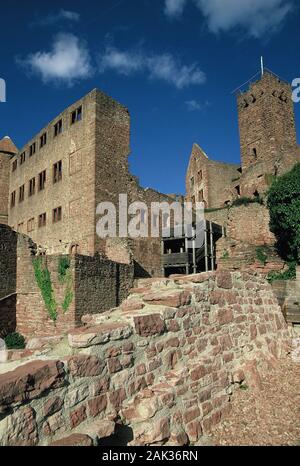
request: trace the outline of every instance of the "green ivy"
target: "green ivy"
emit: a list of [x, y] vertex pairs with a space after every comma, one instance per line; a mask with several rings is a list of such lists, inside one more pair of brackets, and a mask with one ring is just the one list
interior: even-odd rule
[[256, 249], [256, 256], [259, 262], [263, 264], [265, 266], [268, 258], [264, 248], [261, 246]]
[[55, 322], [57, 319], [58, 314], [57, 313], [57, 306], [52, 285], [50, 272], [47, 267], [43, 267], [42, 261], [42, 257], [37, 257], [33, 259], [33, 264], [35, 276], [37, 283], [39, 287], [47, 310], [50, 318]]
[[70, 269], [70, 258], [67, 256], [61, 256], [59, 257], [58, 266], [58, 277], [60, 282], [63, 283], [65, 282], [68, 270]]
[[73, 289], [73, 284], [72, 275], [70, 269], [70, 258], [67, 256], [62, 256], [59, 258], [58, 265], [58, 276], [60, 283], [62, 283], [66, 285], [66, 287], [64, 299], [62, 304], [62, 308], [64, 313], [68, 310], [73, 300], [74, 295], [73, 294], [72, 287]]
[[267, 276], [267, 280], [271, 283], [278, 280], [292, 280], [296, 278], [296, 267], [297, 263], [293, 261], [294, 262], [291, 262], [287, 263], [288, 267], [288, 269], [283, 272], [275, 271], [271, 271]]
[[69, 288], [68, 290], [67, 288], [64, 299], [62, 306], [64, 313], [69, 309], [69, 307], [73, 300], [73, 293], [71, 289]]
[[240, 197], [236, 199], [232, 202], [232, 206], [246, 206], [253, 203], [257, 203], [263, 205], [264, 201], [263, 200], [260, 196], [255, 196], [254, 198], [242, 197]]

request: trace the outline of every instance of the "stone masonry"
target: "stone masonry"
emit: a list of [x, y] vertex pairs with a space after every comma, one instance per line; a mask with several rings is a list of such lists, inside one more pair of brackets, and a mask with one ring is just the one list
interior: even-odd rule
[[[94, 257], [78, 255], [39, 255], [37, 246], [30, 238], [14, 231], [8, 226], [0, 225], [0, 336], [5, 336], [13, 331], [17, 331], [26, 337], [39, 336], [52, 336], [67, 332], [71, 329], [81, 324], [81, 318], [83, 314], [94, 314], [118, 306], [126, 298], [133, 285], [134, 275], [134, 265], [113, 262], [97, 253]], [[51, 318], [35, 276], [33, 262], [36, 258], [40, 260], [42, 269], [48, 268], [56, 306], [57, 317], [55, 321]], [[60, 279], [58, 271], [61, 258], [69, 260], [68, 277], [68, 282], [64, 283]], [[68, 292], [71, 299], [66, 309], [62, 308]]]
[[[119, 194], [128, 194], [128, 204], [137, 201], [144, 201], [148, 207], [151, 202], [173, 202], [171, 198], [153, 190], [140, 188], [138, 179], [129, 173], [128, 157], [130, 153], [130, 115], [126, 108], [100, 91], [95, 89], [61, 113], [24, 146], [10, 161], [10, 179], [9, 190], [8, 223], [15, 230], [28, 235], [39, 245], [43, 246], [48, 254], [78, 254], [92, 256], [97, 253], [101, 253], [111, 260], [129, 264], [133, 259], [136, 264], [136, 272], [143, 276], [160, 275], [160, 238], [153, 238], [149, 248], [145, 248], [143, 238], [130, 241], [125, 238], [120, 241], [117, 237], [109, 238], [100, 238], [96, 232], [96, 225], [101, 216], [96, 214], [96, 208], [100, 202], [111, 202], [116, 208], [117, 218], [119, 218]], [[8, 190], [8, 186], [0, 184], [2, 190]], [[8, 191], [3, 202], [7, 204]]]
[[265, 193], [275, 177], [289, 171], [296, 163], [300, 162], [300, 149], [297, 144], [294, 112], [291, 85], [281, 80], [271, 72], [266, 71], [259, 81], [251, 83], [245, 92], [240, 92], [237, 96], [241, 154], [241, 166], [211, 161], [199, 146], [194, 145], [192, 152], [186, 177], [186, 189], [188, 201], [205, 201], [206, 208], [219, 208], [242, 196], [251, 198]]
[[289, 333], [281, 311], [270, 286], [256, 273], [232, 273], [224, 271], [190, 276], [175, 276], [170, 279], [150, 279], [141, 281], [119, 308], [106, 313], [82, 318], [87, 326], [69, 332], [67, 342], [62, 335], [59, 343], [45, 339], [29, 340], [26, 351], [10, 351], [7, 363], [0, 365], [0, 445], [84, 445], [101, 444], [101, 440], [113, 436], [116, 426], [127, 425], [132, 431], [129, 445], [186, 445], [196, 443], [229, 413], [231, 393], [238, 387], [246, 383], [252, 390], [260, 390], [260, 373], [272, 370], [278, 358], [284, 358], [289, 348]]

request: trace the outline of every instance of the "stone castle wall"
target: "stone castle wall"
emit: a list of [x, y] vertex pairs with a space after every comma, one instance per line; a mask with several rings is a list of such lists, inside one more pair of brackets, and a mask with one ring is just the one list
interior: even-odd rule
[[10, 168], [10, 157], [8, 154], [0, 152], [0, 223], [4, 224], [8, 224], [8, 202], [9, 190]]
[[210, 160], [208, 157], [197, 144], [194, 144], [192, 151], [186, 176], [186, 195], [187, 201], [198, 202], [204, 201], [207, 208], [217, 208], [235, 199], [238, 195], [235, 186], [239, 184], [240, 173], [238, 165], [226, 163]]
[[[41, 336], [49, 336], [64, 333], [81, 324], [81, 315], [104, 311], [117, 306], [125, 299], [133, 285], [134, 275], [134, 264], [120, 264], [109, 260], [97, 255], [93, 257], [77, 255], [51, 255], [41, 256], [37, 255], [37, 247], [29, 237], [15, 232], [7, 226], [0, 225], [0, 245], [1, 249], [0, 262], [0, 331], [2, 335], [7, 334], [15, 330], [27, 337], [34, 335]], [[39, 259], [42, 269], [47, 268], [50, 274], [53, 293], [56, 305], [57, 318], [55, 322], [50, 316], [35, 276], [33, 261]], [[62, 282], [58, 270], [62, 259], [69, 259], [68, 279]], [[66, 309], [62, 306], [69, 292], [69, 304]]]
[[5, 445], [41, 445], [52, 444], [65, 445], [101, 443], [101, 439], [112, 435], [116, 425], [126, 425], [132, 430], [131, 445], [184, 445], [197, 442], [230, 412], [230, 398], [234, 389], [244, 383], [252, 390], [260, 388], [260, 371], [271, 370], [277, 359], [285, 356], [289, 343], [289, 335], [283, 316], [270, 286], [258, 274], [220, 272], [166, 279], [142, 281], [118, 310], [94, 317], [88, 327], [69, 331], [68, 343], [61, 341], [58, 347], [45, 349], [41, 340], [43, 359], [39, 359], [40, 349], [37, 341], [33, 356], [19, 361], [15, 358], [0, 366], [0, 408], [2, 413], [0, 423], [0, 444]]
[[251, 203], [244, 206], [234, 206], [212, 212], [205, 212], [205, 218], [225, 227], [227, 236], [231, 239], [256, 245], [274, 245], [276, 240], [274, 235], [270, 232], [269, 227], [270, 218], [268, 208], [265, 206], [258, 203]]

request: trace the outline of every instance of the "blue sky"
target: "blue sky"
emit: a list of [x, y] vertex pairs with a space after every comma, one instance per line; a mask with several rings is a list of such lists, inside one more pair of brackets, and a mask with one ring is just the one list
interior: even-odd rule
[[[61, 111], [93, 88], [98, 87], [129, 108], [132, 121], [130, 166], [133, 173], [139, 177], [142, 186], [150, 186], [163, 192], [185, 192], [185, 174], [192, 146], [195, 141], [215, 160], [238, 163], [240, 159], [236, 104], [232, 91], [259, 71], [261, 54], [265, 57], [265, 65], [290, 82], [300, 76], [300, 4], [299, 0], [132, 0], [68, 1], [64, 0], [47, 2], [11, 0], [1, 4], [1, 61], [0, 78], [5, 78], [7, 85], [7, 103], [0, 103], [0, 137], [9, 134], [19, 148]], [[300, 127], [300, 102], [295, 106], [299, 141]]]

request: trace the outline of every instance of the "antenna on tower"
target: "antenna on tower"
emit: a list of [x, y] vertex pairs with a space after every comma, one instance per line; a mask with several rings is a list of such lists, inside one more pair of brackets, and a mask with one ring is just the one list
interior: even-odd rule
[[263, 77], [264, 73], [264, 60], [262, 55], [261, 57], [261, 74]]

